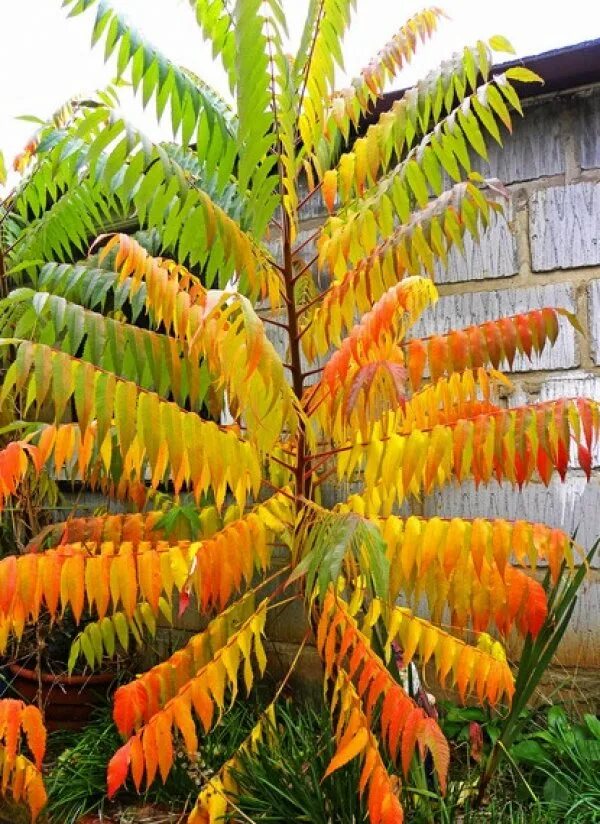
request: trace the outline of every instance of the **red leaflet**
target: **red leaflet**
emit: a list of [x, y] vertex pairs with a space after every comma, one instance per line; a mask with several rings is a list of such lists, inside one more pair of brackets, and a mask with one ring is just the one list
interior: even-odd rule
[[125, 782], [128, 774], [131, 757], [131, 744], [128, 740], [113, 756], [110, 760], [107, 769], [107, 794], [109, 799], [113, 798], [116, 793]]

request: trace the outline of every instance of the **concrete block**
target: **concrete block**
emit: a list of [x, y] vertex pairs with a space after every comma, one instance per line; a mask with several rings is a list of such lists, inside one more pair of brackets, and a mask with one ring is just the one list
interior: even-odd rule
[[530, 202], [530, 225], [529, 229], [532, 264], [532, 269], [537, 272], [597, 265], [600, 264], [600, 184], [583, 182], [564, 186], [547, 188], [539, 190], [532, 195]]
[[[266, 335], [274, 347], [281, 360], [285, 362], [289, 362], [289, 339], [287, 330], [277, 326], [266, 323], [265, 328]], [[310, 371], [323, 366], [327, 361], [329, 356], [318, 357], [313, 362], [309, 363], [302, 352], [301, 359], [303, 370]], [[310, 386], [319, 380], [320, 374], [312, 374], [305, 379], [305, 386]], [[285, 315], [281, 310], [280, 312], [273, 312], [270, 316], [273, 320], [284, 323]], [[287, 369], [286, 373], [289, 377], [289, 372]]]
[[[293, 247], [298, 247], [305, 243], [306, 244], [297, 255], [307, 262], [311, 260], [316, 254], [316, 243], [312, 238], [315, 233], [316, 229], [302, 229], [301, 227]], [[283, 260], [281, 238], [278, 236], [268, 240], [266, 244], [269, 249], [278, 263], [282, 264]]]
[[[303, 221], [320, 217], [324, 219], [327, 215], [327, 209], [323, 201], [322, 193], [318, 191], [304, 203], [299, 211], [299, 219]], [[309, 190], [305, 179], [301, 179], [298, 188], [298, 196], [300, 203], [308, 194]]]
[[[557, 651], [555, 663], [563, 667], [600, 668], [600, 634], [598, 630], [598, 617], [600, 613], [600, 578], [597, 571], [590, 571], [581, 586], [576, 604], [567, 630]], [[596, 686], [596, 692], [589, 697], [596, 702], [595, 713], [598, 708], [598, 702], [600, 698], [600, 687]], [[597, 685], [600, 680], [597, 677]]]
[[591, 350], [592, 357], [595, 364], [600, 365], [600, 280], [594, 280], [587, 286], [588, 296], [588, 327], [590, 336]]
[[576, 98], [577, 112], [579, 150], [582, 169], [589, 169], [600, 168], [600, 94], [597, 93], [587, 97]]
[[496, 217], [491, 226], [482, 233], [478, 241], [475, 241], [469, 233], [465, 234], [464, 254], [454, 246], [450, 252], [447, 265], [437, 263], [435, 270], [435, 282], [441, 284], [505, 277], [517, 274], [519, 270], [516, 235], [511, 223], [514, 218], [514, 208], [512, 202], [507, 207], [504, 216], [500, 215]]
[[[485, 292], [471, 292], [442, 296], [434, 307], [427, 311], [411, 331], [412, 336], [417, 337], [446, 333], [453, 328], [459, 328], [547, 306], [565, 308], [572, 312], [576, 311], [574, 288], [568, 282], [537, 287], [504, 289]], [[519, 372], [541, 369], [563, 369], [579, 365], [579, 354], [576, 344], [575, 331], [566, 320], [561, 318], [560, 333], [555, 345], [530, 361], [522, 357], [516, 357], [512, 371]]]
[[[324, 669], [319, 655], [315, 647], [310, 644], [306, 644], [295, 667], [289, 682], [291, 690], [295, 696], [300, 696], [310, 699], [318, 699], [322, 696], [324, 673]], [[267, 656], [267, 667], [266, 678], [271, 680], [276, 684], [287, 675], [298, 652], [299, 644], [273, 641], [267, 638], [265, 642], [265, 649]]]
[[513, 131], [512, 135], [503, 130], [503, 147], [491, 139], [488, 142], [488, 162], [478, 157], [474, 162], [474, 167], [486, 177], [497, 177], [506, 184], [525, 181], [564, 173], [565, 163], [561, 131], [560, 115], [564, 104], [555, 99], [545, 104], [527, 107], [522, 118], [515, 111], [513, 122]]

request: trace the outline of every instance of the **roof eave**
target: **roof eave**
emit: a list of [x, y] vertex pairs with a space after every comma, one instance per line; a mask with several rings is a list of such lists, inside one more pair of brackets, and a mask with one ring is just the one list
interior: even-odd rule
[[[525, 66], [540, 75], [544, 81], [543, 85], [538, 83], [516, 84], [521, 98], [526, 100], [545, 95], [556, 93], [600, 83], [600, 38], [546, 52], [509, 61], [494, 67], [494, 72], [499, 73], [513, 66]], [[391, 107], [394, 101], [401, 98], [407, 90], [403, 89], [384, 94], [378, 103], [375, 110], [368, 120], [372, 122], [377, 116]]]

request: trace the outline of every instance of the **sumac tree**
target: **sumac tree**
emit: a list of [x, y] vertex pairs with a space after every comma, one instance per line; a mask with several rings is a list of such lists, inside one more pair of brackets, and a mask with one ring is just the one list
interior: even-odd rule
[[[485, 157], [487, 140], [500, 141], [520, 104], [512, 82], [539, 79], [522, 67], [490, 75], [495, 52], [510, 48], [501, 37], [463, 49], [375, 119], [373, 111], [386, 86], [439, 26], [441, 10], [430, 8], [412, 17], [347, 88], [337, 92], [333, 82], [354, 0], [311, 0], [299, 49], [290, 59], [281, 0], [192, 0], [198, 25], [228, 75], [235, 109], [144, 41], [106, 1], [66, 0], [72, 15], [95, 7], [94, 35], [144, 102], [169, 113], [177, 145], [152, 145], [101, 101], [45, 131], [12, 206], [28, 223], [4, 262], [31, 281], [10, 293], [2, 305], [3, 348], [9, 360], [1, 400], [35, 425], [0, 452], [0, 498], [12, 496], [27, 473], [47, 467], [143, 506], [150, 488], [212, 497], [214, 504], [199, 514], [203, 532], [197, 541], [168, 540], [152, 512], [67, 521], [49, 549], [0, 560], [0, 646], [42, 613], [95, 616], [73, 648], [92, 664], [163, 615], [170, 616], [172, 603], [213, 616], [207, 628], [174, 655], [115, 692], [114, 719], [125, 741], [108, 766], [108, 794], [130, 781], [138, 790], [171, 772], [176, 735], [191, 754], [240, 691], [248, 691], [267, 666], [263, 638], [267, 612], [281, 598], [304, 598], [307, 623], [323, 661], [336, 723], [337, 749], [326, 775], [358, 757], [370, 821], [401, 822], [403, 813], [391, 762], [406, 776], [414, 759], [430, 754], [441, 793], [445, 787], [450, 751], [437, 723], [402, 685], [392, 651], [400, 646], [404, 664], [432, 662], [440, 679], [485, 703], [510, 702], [515, 684], [503, 650], [486, 632], [537, 634], [549, 609], [543, 587], [522, 568], [546, 561], [554, 577], [573, 556], [572, 540], [559, 530], [521, 521], [402, 516], [400, 507], [448, 483], [506, 481], [517, 486], [565, 473], [572, 452], [588, 475], [599, 424], [598, 404], [580, 397], [509, 409], [498, 402], [499, 370], [552, 345], [569, 314], [553, 307], [421, 339], [409, 335], [411, 326], [437, 299], [433, 268], [469, 233], [475, 238], [502, 208], [503, 186], [472, 171], [472, 154]], [[189, 821], [217, 821], [234, 787], [235, 757], [202, 791]], [[94, 244], [94, 265], [72, 259], [116, 213], [155, 233], [156, 250], [124, 232], [103, 235]], [[307, 263], [298, 225], [308, 202], [321, 196], [330, 214], [312, 236], [317, 252]], [[328, 511], [321, 505], [321, 490], [332, 476], [357, 482], [357, 492]], [[207, 395], [230, 416], [211, 419], [199, 414]], [[275, 544], [288, 553], [288, 567], [271, 569]], [[472, 644], [441, 627], [445, 614], [456, 631], [471, 630]], [[270, 326], [285, 343], [280, 357], [266, 331]], [[426, 597], [430, 621], [410, 611]], [[264, 242], [267, 229], [280, 242], [278, 255]], [[247, 746], [265, 733], [270, 707]]]

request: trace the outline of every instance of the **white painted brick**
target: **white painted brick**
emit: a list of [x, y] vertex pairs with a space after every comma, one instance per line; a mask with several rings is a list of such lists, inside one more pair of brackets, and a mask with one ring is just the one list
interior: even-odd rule
[[[286, 362], [288, 355], [287, 351], [289, 343], [288, 332], [284, 329], [267, 323], [265, 326], [265, 332], [267, 337], [275, 349], [280, 358]], [[279, 322], [283, 322], [285, 318], [284, 313], [273, 313], [272, 317]]]
[[[314, 260], [317, 253], [316, 242], [317, 238], [315, 237], [316, 227], [308, 229], [300, 229], [292, 248], [298, 248], [305, 244], [298, 253], [296, 257], [301, 258], [307, 264]], [[282, 245], [280, 237], [275, 237], [266, 243], [266, 244], [274, 258], [280, 265], [283, 261], [283, 256]], [[314, 277], [320, 289], [324, 289], [328, 286], [329, 282], [327, 267], [322, 271], [318, 273], [316, 262], [310, 267]]]
[[539, 272], [595, 265], [600, 264], [600, 184], [586, 182], [538, 190], [532, 196], [530, 202], [530, 225], [529, 230], [533, 271]]
[[[316, 229], [301, 229], [293, 245], [295, 249], [305, 243], [307, 244], [299, 251], [298, 256], [303, 258], [307, 262], [311, 260], [316, 253], [316, 239], [312, 239]], [[281, 237], [275, 237], [269, 240], [266, 244], [278, 263], [282, 263], [283, 255]]]
[[[287, 330], [266, 322], [265, 327], [265, 334], [274, 347], [281, 360], [285, 362], [289, 362], [289, 339]], [[316, 359], [310, 364], [302, 352], [301, 357], [301, 364], [304, 371], [311, 371], [325, 364], [328, 359], [327, 355]], [[309, 386], [317, 382], [320, 376], [315, 374], [307, 377], [304, 382], [305, 386]], [[281, 311], [272, 313], [272, 319], [281, 322], [285, 322], [285, 314]], [[289, 375], [289, 370], [286, 369], [286, 375]]]
[[[594, 475], [589, 483], [581, 475], [569, 474], [564, 484], [558, 477], [553, 477], [548, 489], [541, 484], [531, 484], [520, 491], [507, 483], [500, 484], [493, 482], [477, 490], [471, 481], [449, 486], [427, 497], [425, 501], [425, 515], [430, 516], [436, 514], [443, 517], [482, 517], [532, 520], [563, 529], [571, 535], [577, 530], [577, 541], [588, 550], [600, 535], [600, 478]], [[597, 552], [594, 566], [600, 566], [600, 556]]]
[[[583, 372], [566, 375], [558, 375], [547, 378], [533, 389], [527, 392], [527, 388], [520, 388], [509, 396], [508, 402], [510, 407], [514, 407], [532, 403], [542, 402], [565, 398], [583, 397], [600, 402], [600, 377]], [[600, 467], [600, 442], [596, 442], [592, 452], [592, 462], [594, 467]], [[573, 444], [570, 457], [570, 465], [578, 468], [577, 451], [577, 446]]]
[[436, 263], [435, 274], [435, 281], [440, 284], [505, 277], [517, 274], [519, 270], [516, 236], [511, 222], [515, 216], [512, 201], [507, 208], [504, 216], [498, 215], [491, 226], [482, 233], [478, 241], [474, 241], [470, 234], [466, 233], [464, 243], [464, 255], [454, 246], [450, 252], [447, 266]]
[[[574, 289], [570, 284], [562, 283], [518, 289], [507, 289], [484, 292], [469, 292], [461, 294], [442, 296], [434, 307], [427, 311], [411, 331], [414, 337], [446, 333], [454, 328], [459, 328], [543, 307], [563, 307], [572, 312], [576, 311]], [[541, 369], [563, 369], [579, 365], [579, 353], [577, 349], [574, 329], [565, 319], [561, 317], [559, 335], [555, 345], [530, 361], [522, 357], [515, 358], [513, 371], [520, 372]]]
[[590, 333], [592, 356], [595, 363], [600, 365], [600, 280], [594, 280], [588, 286], [588, 325]]

